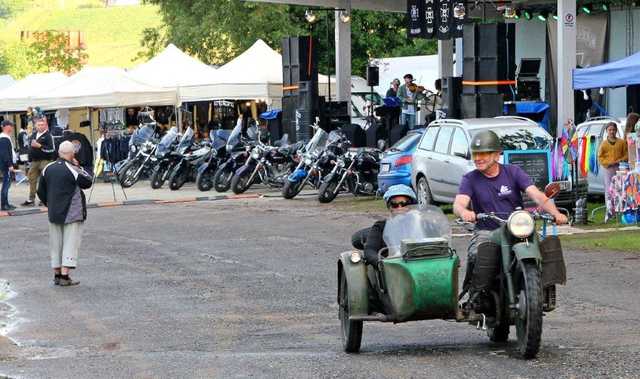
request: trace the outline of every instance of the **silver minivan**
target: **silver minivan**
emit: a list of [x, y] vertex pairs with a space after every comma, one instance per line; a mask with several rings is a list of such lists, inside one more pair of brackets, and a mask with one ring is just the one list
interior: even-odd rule
[[412, 185], [416, 191], [420, 204], [443, 203], [452, 203], [457, 193], [463, 175], [475, 169], [470, 153], [470, 142], [474, 135], [481, 131], [489, 129], [497, 133], [505, 150], [547, 150], [551, 148], [553, 140], [550, 134], [533, 121], [522, 117], [505, 116], [503, 117], [456, 120], [452, 119], [437, 120], [429, 124], [421, 139], [413, 156], [412, 165]]
[[[626, 118], [605, 117], [596, 117], [588, 120], [578, 125], [576, 129], [579, 138], [586, 136], [590, 139], [591, 135], [596, 137], [596, 145], [599, 150], [600, 143], [606, 138], [606, 133], [605, 126], [610, 122], [615, 122], [618, 127], [618, 137], [622, 138], [624, 134], [624, 129], [626, 121]], [[594, 175], [591, 171], [588, 175], [588, 193], [595, 195], [604, 195], [604, 179], [603, 168], [599, 166], [598, 174]]]

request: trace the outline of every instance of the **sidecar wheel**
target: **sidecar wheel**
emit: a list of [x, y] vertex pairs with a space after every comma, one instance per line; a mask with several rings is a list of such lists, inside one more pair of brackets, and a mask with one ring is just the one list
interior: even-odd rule
[[519, 310], [515, 323], [516, 327], [518, 343], [518, 349], [523, 358], [528, 359], [535, 358], [540, 349], [543, 319], [543, 312], [542, 307], [543, 303], [542, 290], [540, 278], [540, 272], [537, 265], [533, 262], [520, 262], [520, 268], [521, 270], [519, 280], [518, 306]]
[[348, 319], [350, 315], [349, 310], [348, 285], [344, 273], [341, 273], [340, 277], [339, 298], [339, 316], [341, 323], [341, 334], [344, 351], [348, 353], [358, 353], [361, 345], [363, 325], [363, 321], [352, 321]]

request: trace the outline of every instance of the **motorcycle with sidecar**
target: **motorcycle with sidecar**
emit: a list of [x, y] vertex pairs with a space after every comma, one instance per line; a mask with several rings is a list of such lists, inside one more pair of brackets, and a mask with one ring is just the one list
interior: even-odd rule
[[500, 220], [501, 226], [491, 233], [491, 243], [480, 244], [473, 275], [486, 283], [484, 291], [486, 304], [481, 314], [459, 303], [458, 284], [459, 257], [451, 246], [451, 231], [448, 219], [438, 207], [424, 206], [390, 217], [386, 222], [383, 234], [386, 247], [379, 252], [377, 265], [367, 264], [363, 252], [364, 241], [351, 241], [357, 250], [342, 253], [337, 263], [338, 292], [337, 297], [343, 347], [346, 352], [354, 353], [360, 350], [364, 321], [401, 323], [411, 321], [441, 319], [470, 323], [485, 331], [493, 342], [507, 342], [511, 324], [516, 326], [518, 353], [525, 359], [534, 358], [538, 353], [541, 341], [543, 312], [553, 311], [556, 306], [556, 285], [566, 283], [566, 269], [558, 236], [546, 236], [542, 241], [535, 229], [536, 220], [542, 220], [544, 229], [553, 218], [537, 211], [518, 210], [505, 219], [492, 214], [477, 216]]

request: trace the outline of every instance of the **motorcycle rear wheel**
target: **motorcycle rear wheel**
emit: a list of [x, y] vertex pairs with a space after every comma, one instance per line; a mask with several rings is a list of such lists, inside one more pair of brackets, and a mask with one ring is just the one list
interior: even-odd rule
[[231, 181], [234, 173], [233, 169], [228, 167], [224, 167], [217, 170], [213, 178], [213, 182], [214, 188], [217, 192], [225, 192], [229, 190], [231, 186]]
[[250, 177], [253, 172], [253, 169], [249, 170], [245, 170], [238, 174], [234, 175], [231, 181], [231, 187], [232, 191], [236, 194], [241, 194], [247, 191], [250, 187], [252, 183], [249, 181]]
[[183, 168], [176, 170], [172, 172], [169, 178], [169, 188], [172, 190], [178, 190], [186, 183], [187, 179], [187, 170]]
[[210, 168], [208, 168], [203, 171], [198, 173], [196, 178], [196, 182], [197, 188], [201, 191], [210, 191], [213, 186], [213, 174]]
[[340, 278], [340, 287], [338, 300], [339, 310], [339, 318], [341, 322], [341, 337], [344, 351], [348, 353], [358, 353], [360, 349], [361, 345], [363, 326], [363, 321], [354, 321], [350, 320], [348, 286], [344, 272], [341, 272]]
[[304, 179], [295, 183], [290, 181], [286, 178], [285, 181], [282, 191], [283, 198], [288, 199], [292, 199], [300, 193], [304, 186]]
[[152, 175], [150, 179], [150, 184], [152, 189], [158, 189], [162, 187], [165, 181], [165, 175], [169, 167], [165, 165], [158, 165], [153, 171]]
[[118, 176], [118, 180], [123, 188], [128, 188], [134, 185], [139, 179], [139, 175], [136, 175], [136, 173], [140, 167], [141, 163], [137, 160], [133, 160], [125, 164], [120, 171]]
[[319, 189], [318, 198], [319, 203], [330, 203], [336, 198], [339, 191], [335, 191], [339, 181], [339, 177], [335, 176], [330, 176], [322, 183]]
[[535, 262], [520, 262], [520, 266], [519, 287], [518, 300], [519, 312], [515, 322], [518, 342], [518, 349], [523, 358], [530, 359], [535, 358], [540, 348], [542, 331], [543, 317], [543, 301], [540, 272]]

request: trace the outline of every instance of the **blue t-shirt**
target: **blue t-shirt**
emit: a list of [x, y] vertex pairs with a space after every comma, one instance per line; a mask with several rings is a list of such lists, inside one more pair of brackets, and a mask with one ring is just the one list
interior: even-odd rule
[[[471, 171], [463, 176], [459, 189], [459, 194], [463, 194], [469, 196], [475, 213], [489, 213], [494, 212], [499, 216], [504, 218], [510, 214], [518, 207], [523, 208], [523, 203], [522, 194], [529, 186], [533, 185], [532, 181], [529, 177], [520, 167], [513, 165], [500, 165], [500, 173], [495, 177], [491, 178], [487, 177], [478, 170]], [[499, 223], [492, 220], [482, 220], [477, 223], [476, 227], [481, 230], [493, 230], [499, 227]]]

